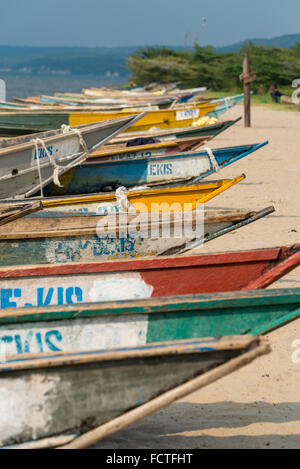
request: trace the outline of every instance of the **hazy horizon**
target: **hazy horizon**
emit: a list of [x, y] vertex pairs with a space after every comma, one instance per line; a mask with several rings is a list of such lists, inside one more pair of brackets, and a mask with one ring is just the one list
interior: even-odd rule
[[[133, 44], [114, 46], [94, 46], [72, 45], [64, 45], [66, 44], [58, 45], [52, 45], [54, 44], [46, 45], [14, 44], [10, 44], [0, 43], [0, 47], [12, 47], [45, 48], [98, 48], [137, 48], [149, 46], [158, 47], [164, 46], [169, 47], [183, 47], [183, 44], [160, 44], [156, 43], [148, 44]], [[296, 32], [292, 33], [289, 33], [278, 36], [273, 36], [265, 37], [267, 36], [255, 37], [248, 37], [234, 43], [219, 44], [214, 46], [216, 48], [224, 48], [235, 44], [240, 42], [244, 42], [252, 40], [269, 40], [281, 37], [288, 36], [300, 35], [300, 32]], [[212, 44], [200, 44], [206, 46], [212, 46]], [[187, 45], [192, 46], [192, 43]]]

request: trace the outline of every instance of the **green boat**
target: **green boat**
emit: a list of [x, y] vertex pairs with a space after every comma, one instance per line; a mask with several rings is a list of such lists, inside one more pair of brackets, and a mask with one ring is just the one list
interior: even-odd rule
[[[125, 301], [61, 305], [65, 297], [71, 302], [73, 297], [75, 301], [80, 301], [80, 289], [75, 285], [64, 290], [62, 277], [62, 287], [40, 288], [38, 292], [39, 298], [38, 304], [47, 305], [53, 294], [61, 299], [58, 306], [40, 306], [16, 308], [16, 299], [20, 293], [19, 288], [6, 288], [1, 291], [2, 304], [12, 306], [1, 311], [0, 322], [0, 344], [8, 355], [27, 353], [86, 351], [97, 349], [110, 349], [118, 347], [131, 347], [166, 341], [208, 337], [217, 337], [250, 334], [262, 334], [270, 331], [300, 317], [300, 289], [263, 290], [220, 293], [204, 295], [181, 296]], [[148, 287], [137, 276], [135, 285], [128, 284], [126, 288], [135, 288], [138, 294], [139, 289]], [[104, 288], [104, 284], [95, 280], [94, 289]]]

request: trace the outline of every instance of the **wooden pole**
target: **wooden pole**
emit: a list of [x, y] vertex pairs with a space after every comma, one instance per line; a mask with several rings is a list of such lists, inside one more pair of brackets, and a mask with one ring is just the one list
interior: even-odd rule
[[243, 65], [243, 72], [240, 76], [240, 80], [243, 81], [244, 97], [244, 127], [251, 127], [251, 90], [250, 92], [251, 82], [256, 79], [255, 73], [250, 71], [250, 64], [248, 54], [246, 53], [244, 58]]
[[[247, 83], [245, 79], [243, 80], [244, 96], [244, 126], [247, 127], [251, 127], [251, 104], [250, 87], [250, 83]], [[245, 56], [243, 66], [243, 71], [244, 75], [249, 75], [250, 71], [250, 65], [249, 61], [248, 54], [245, 54]]]

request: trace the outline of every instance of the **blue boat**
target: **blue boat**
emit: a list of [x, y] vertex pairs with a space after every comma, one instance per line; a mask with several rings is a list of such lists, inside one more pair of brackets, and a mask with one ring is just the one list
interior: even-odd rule
[[135, 152], [123, 154], [97, 158], [90, 158], [80, 165], [75, 167], [60, 177], [60, 182], [63, 187], [55, 186], [52, 182], [44, 191], [46, 196], [57, 195], [69, 195], [93, 193], [100, 191], [110, 191], [122, 186], [130, 187], [142, 185], [150, 185], [160, 183], [170, 183], [190, 180], [194, 183], [219, 170], [251, 154], [257, 150], [265, 146], [268, 142], [210, 150], [208, 147], [201, 151], [195, 152], [157, 154], [150, 151], [144, 152]]
[[211, 117], [219, 118], [219, 116], [236, 105], [244, 100], [244, 94], [240, 94], [238, 95], [222, 98], [215, 100], [211, 101], [211, 103], [219, 103], [219, 105], [213, 110], [207, 113], [206, 116]]

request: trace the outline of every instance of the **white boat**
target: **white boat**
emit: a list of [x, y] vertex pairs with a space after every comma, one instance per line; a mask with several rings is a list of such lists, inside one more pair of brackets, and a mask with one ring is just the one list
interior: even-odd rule
[[146, 113], [77, 127], [66, 127], [56, 130], [2, 141], [0, 145], [0, 198], [28, 197], [39, 191], [43, 194], [43, 187], [53, 181], [59, 186], [59, 176], [78, 164], [83, 163], [89, 154], [128, 128]]

